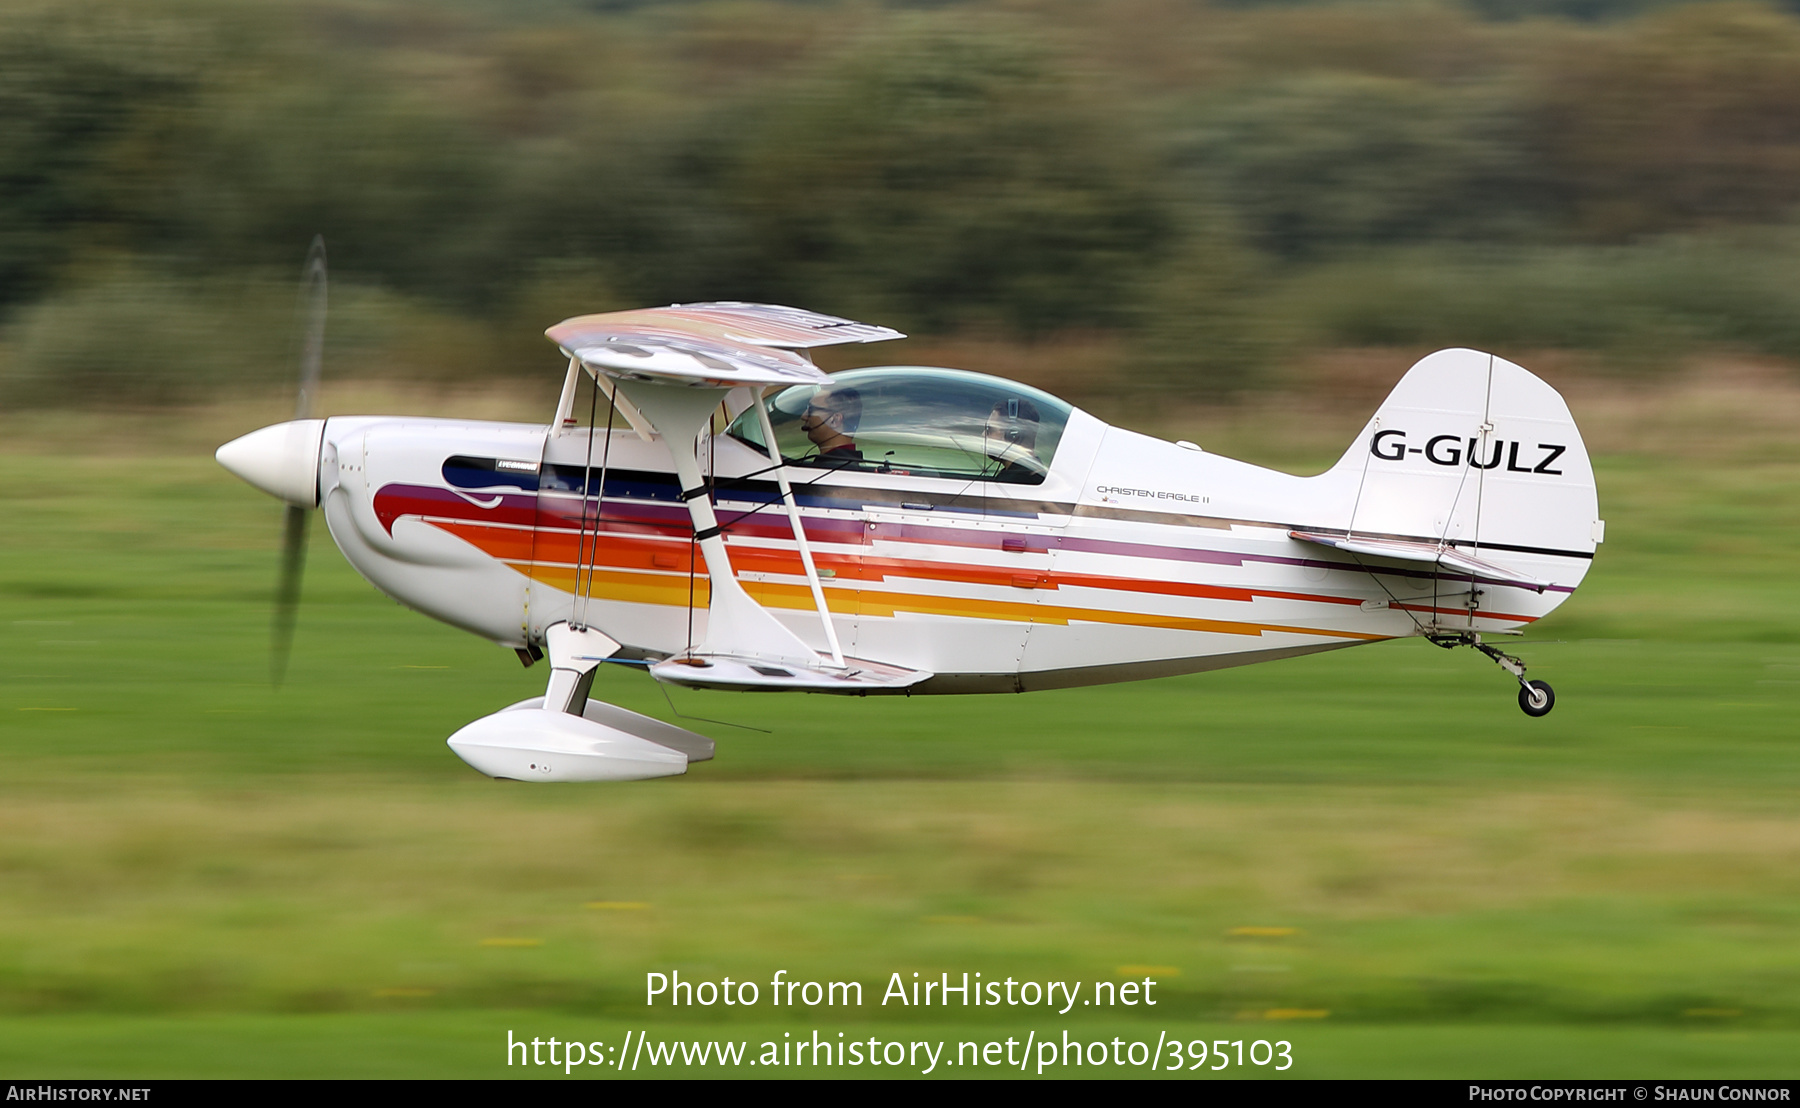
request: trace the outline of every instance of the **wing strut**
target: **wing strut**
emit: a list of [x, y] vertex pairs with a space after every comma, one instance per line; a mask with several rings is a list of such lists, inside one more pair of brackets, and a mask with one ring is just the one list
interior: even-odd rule
[[760, 389], [752, 389], [752, 396], [768, 452], [791, 526], [808, 583], [821, 619], [834, 666], [841, 667], [845, 665], [840, 644], [828, 607], [792, 489], [786, 473], [765, 401]]
[[580, 360], [571, 355], [555, 414], [548, 435], [553, 438], [561, 436], [573, 421], [573, 410], [577, 387], [581, 372]]
[[752, 599], [735, 577], [712, 504], [699, 469], [694, 444], [720, 401], [723, 390], [623, 380], [614, 382], [619, 393], [631, 402], [661, 437], [673, 463], [707, 569], [711, 592], [707, 629], [699, 653], [736, 655], [805, 667], [818, 663], [818, 654]]
[[722, 400], [738, 388], [747, 389], [759, 411], [772, 461], [780, 462], [761, 389], [771, 385], [824, 384], [831, 378], [796, 350], [845, 342], [864, 342], [903, 337], [899, 332], [779, 306], [731, 303], [691, 305], [571, 319], [550, 329], [546, 335], [589, 369], [642, 437], [661, 440], [671, 458], [706, 566], [710, 587], [707, 624], [702, 642], [648, 667], [657, 680], [706, 688], [808, 691], [857, 695], [906, 689], [932, 676], [931, 672], [843, 656], [790, 484], [777, 464], [778, 483], [830, 649], [829, 661], [753, 599], [736, 578], [710, 495], [701, 476], [695, 444]]
[[631, 400], [620, 394], [615, 384], [598, 371], [593, 371], [593, 375], [596, 385], [625, 420], [643, 442], [653, 442], [657, 430]]

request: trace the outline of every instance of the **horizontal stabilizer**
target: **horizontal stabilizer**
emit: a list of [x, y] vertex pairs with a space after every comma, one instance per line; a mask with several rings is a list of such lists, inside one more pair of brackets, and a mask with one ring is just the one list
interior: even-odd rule
[[793, 691], [858, 695], [907, 688], [932, 676], [931, 672], [848, 658], [843, 669], [822, 665], [777, 664], [759, 659], [718, 654], [681, 656], [652, 665], [649, 672], [658, 680], [689, 687], [746, 691]]
[[1354, 554], [1436, 565], [1457, 575], [1544, 592], [1551, 582], [1459, 552], [1452, 547], [1420, 542], [1339, 536], [1295, 530], [1289, 532], [1290, 537], [1297, 540], [1335, 548]]

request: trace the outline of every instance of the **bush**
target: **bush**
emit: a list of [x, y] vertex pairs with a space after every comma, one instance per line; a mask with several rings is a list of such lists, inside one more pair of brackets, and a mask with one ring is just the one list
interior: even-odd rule
[[[0, 403], [10, 407], [136, 408], [194, 403], [237, 392], [293, 388], [297, 382], [300, 326], [297, 275], [241, 270], [226, 278], [195, 280], [137, 262], [98, 271], [57, 297], [20, 312], [4, 331], [0, 351]], [[324, 365], [325, 384], [373, 377], [478, 380], [522, 372], [555, 375], [556, 353], [540, 335], [549, 318], [508, 337], [486, 321], [449, 313], [388, 291], [336, 280], [331, 287]], [[561, 303], [539, 289], [533, 302]]]
[[1312, 260], [1374, 245], [1445, 238], [1492, 238], [1541, 221], [1542, 190], [1531, 181], [1506, 89], [1486, 85], [1449, 89], [1422, 81], [1326, 72], [1277, 79], [1224, 96], [1186, 119], [1177, 160], [1236, 212], [1258, 247], [1289, 260]]
[[931, 331], [990, 326], [1026, 337], [1070, 327], [1120, 326], [1140, 289], [1142, 271], [1166, 253], [1173, 222], [1168, 197], [1158, 189], [1155, 161], [1127, 112], [1109, 112], [1100, 91], [1079, 85], [1069, 65], [1025, 28], [934, 19], [892, 27], [825, 60], [747, 113], [719, 117], [717, 140], [730, 151], [713, 185], [745, 229], [747, 283], [760, 294]]
[[242, 297], [223, 298], [211, 291], [129, 268], [24, 310], [10, 327], [0, 392], [8, 406], [132, 407], [192, 402], [244, 379], [271, 380], [270, 350], [258, 348], [249, 319], [266, 313], [267, 303], [251, 308]]
[[1729, 346], [1787, 358], [1800, 358], [1800, 229], [1783, 226], [1756, 233], [1741, 231], [1702, 237], [1675, 237], [1629, 247], [1534, 247], [1473, 251], [1438, 247], [1389, 251], [1352, 262], [1322, 267], [1289, 280], [1272, 298], [1269, 315], [1290, 321], [1289, 341], [1302, 345], [1471, 345], [1503, 350], [1555, 347], [1594, 350], [1634, 364], [1669, 364], [1700, 345]]

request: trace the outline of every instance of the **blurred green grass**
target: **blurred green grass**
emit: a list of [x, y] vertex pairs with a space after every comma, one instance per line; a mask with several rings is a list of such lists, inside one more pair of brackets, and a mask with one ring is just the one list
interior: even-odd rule
[[[706, 725], [721, 753], [683, 778], [618, 787], [530, 788], [479, 779], [442, 746], [461, 723], [542, 689], [506, 652], [406, 612], [367, 588], [316, 530], [294, 663], [284, 688], [269, 688], [265, 642], [279, 508], [201, 458], [148, 454], [84, 457], [5, 453], [0, 565], [0, 1002], [0, 1072], [20, 1076], [292, 1074], [501, 1075], [505, 1029], [653, 1027], [672, 1037], [879, 1027], [945, 1036], [1120, 1027], [1294, 1040], [1304, 1076], [1792, 1076], [1800, 1016], [1800, 829], [1793, 719], [1800, 696], [1800, 623], [1791, 566], [1800, 463], [1609, 454], [1598, 467], [1609, 538], [1586, 586], [1518, 650], [1560, 692], [1557, 713], [1536, 722], [1519, 714], [1504, 676], [1476, 657], [1409, 641], [1181, 679], [1018, 697], [851, 700], [675, 692], [679, 710], [772, 732]], [[1004, 1010], [942, 1021], [873, 1004], [890, 971], [1111, 979], [1123, 965], [1171, 966], [1158, 1008], [1103, 1022]], [[694, 977], [857, 979], [872, 997], [853, 1017], [643, 1008], [643, 973], [674, 968]], [[668, 719], [669, 705], [641, 673], [607, 670], [595, 694]], [[1318, 1023], [1266, 1019], [1284, 1008], [1331, 1013]], [[1288, 936], [1231, 935], [1241, 926], [1294, 928]]]

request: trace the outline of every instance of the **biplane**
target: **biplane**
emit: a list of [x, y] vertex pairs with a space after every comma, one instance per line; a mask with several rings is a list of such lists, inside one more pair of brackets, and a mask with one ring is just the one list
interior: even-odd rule
[[1313, 477], [1293, 476], [1117, 427], [1030, 385], [949, 367], [881, 366], [827, 375], [808, 356], [817, 347], [903, 338], [894, 330], [783, 306], [724, 301], [575, 317], [546, 331], [567, 362], [559, 402], [544, 424], [375, 416], [300, 418], [247, 434], [217, 450], [224, 467], [289, 505], [289, 557], [282, 595], [293, 600], [307, 514], [319, 507], [341, 553], [375, 587], [406, 606], [549, 665], [546, 693], [473, 721], [447, 739], [454, 752], [485, 775], [526, 781], [627, 780], [678, 774], [715, 752], [709, 737], [589, 697], [600, 664], [633, 665], [657, 681], [693, 688], [866, 696], [1026, 692], [1206, 671], [1412, 636], [1482, 651], [1512, 674], [1528, 715], [1549, 713], [1555, 694], [1496, 644], [1546, 617], [1579, 586], [1603, 537], [1590, 461], [1564, 400], [1547, 383], [1505, 359], [1466, 348], [1435, 352], [1412, 366], [1334, 467]]

